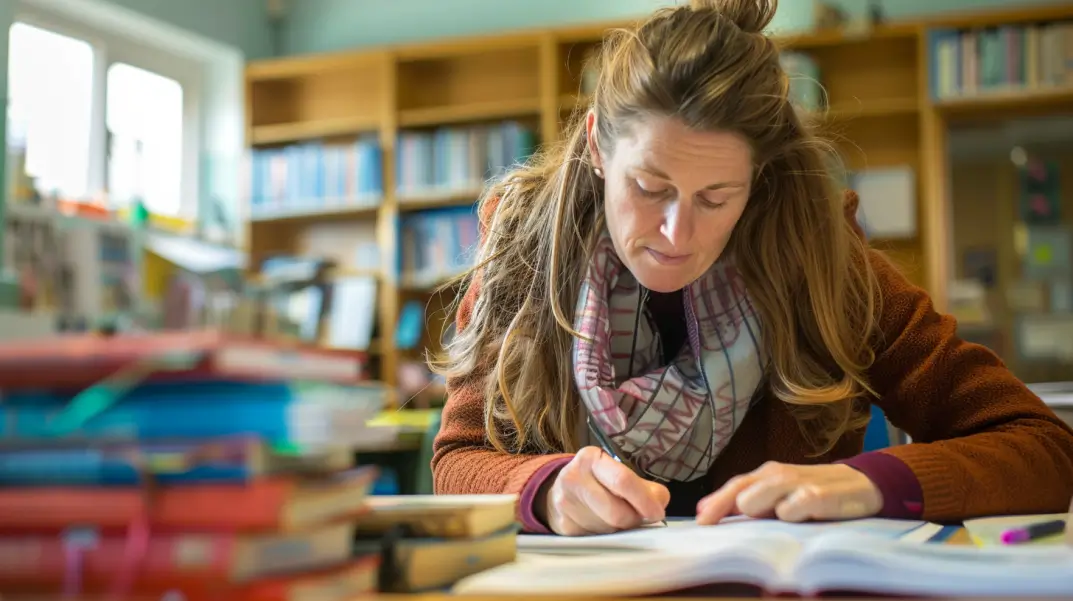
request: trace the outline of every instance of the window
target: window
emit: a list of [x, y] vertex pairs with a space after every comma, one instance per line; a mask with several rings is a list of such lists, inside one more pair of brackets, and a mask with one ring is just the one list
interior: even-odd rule
[[36, 179], [36, 188], [43, 194], [73, 199], [86, 199], [90, 193], [89, 184], [93, 95], [94, 49], [87, 42], [22, 23], [15, 23], [10, 29], [8, 121], [9, 125], [9, 145], [20, 148], [24, 154], [26, 175]]
[[175, 215], [181, 211], [181, 168], [183, 160], [183, 89], [177, 81], [124, 63], [113, 63], [107, 71], [107, 93], [106, 124], [110, 140], [108, 167], [108, 186], [110, 199], [115, 205], [126, 206], [140, 196], [149, 212], [166, 215]]
[[196, 218], [202, 122], [197, 103], [205, 62], [153, 45], [142, 38], [128, 37], [55, 15], [26, 10], [10, 28], [9, 62], [8, 146], [13, 159], [11, 167], [22, 169], [11, 177], [17, 203], [30, 186], [43, 196], [78, 202], [105, 202], [110, 209], [125, 209], [139, 198], [151, 213], [172, 217]]

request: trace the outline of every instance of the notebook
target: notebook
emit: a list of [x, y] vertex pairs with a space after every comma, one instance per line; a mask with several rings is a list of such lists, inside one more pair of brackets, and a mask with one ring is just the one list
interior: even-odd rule
[[915, 534], [930, 524], [865, 520], [838, 524], [787, 524], [766, 520], [737, 520], [716, 526], [699, 526], [689, 521], [610, 535], [576, 538], [519, 536], [520, 560], [464, 579], [455, 585], [453, 592], [472, 595], [517, 595], [629, 596], [652, 595], [724, 583], [754, 585], [770, 594], [811, 595], [839, 592], [921, 596], [962, 595], [1057, 595], [1073, 591], [1073, 549], [1056, 547], [988, 548], [920, 543]]

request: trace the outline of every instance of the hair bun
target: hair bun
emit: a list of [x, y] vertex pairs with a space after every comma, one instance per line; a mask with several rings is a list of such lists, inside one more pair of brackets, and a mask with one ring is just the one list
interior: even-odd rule
[[760, 33], [764, 31], [774, 18], [777, 8], [778, 0], [689, 0], [690, 8], [695, 11], [711, 10], [719, 13], [736, 24], [743, 31], [749, 33]]

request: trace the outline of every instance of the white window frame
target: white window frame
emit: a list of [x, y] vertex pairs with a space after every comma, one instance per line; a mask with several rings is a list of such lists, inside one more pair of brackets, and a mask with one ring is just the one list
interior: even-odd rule
[[[21, 23], [57, 34], [76, 39], [89, 45], [93, 52], [93, 70], [90, 126], [89, 153], [87, 167], [89, 171], [86, 182], [86, 195], [91, 198], [103, 189], [105, 171], [101, 167], [106, 167], [103, 155], [95, 150], [103, 144], [104, 134], [103, 116], [104, 112], [103, 93], [99, 84], [100, 74], [104, 72], [102, 68], [101, 53], [103, 42], [90, 32], [69, 28], [62, 22], [44, 17], [38, 13], [21, 10], [17, 5], [14, 19], [9, 27]], [[13, 57], [9, 50], [8, 56], [11, 61]]]
[[182, 190], [179, 217], [192, 221], [201, 218], [207, 199], [221, 199], [235, 230], [220, 234], [239, 247], [243, 244], [242, 212], [240, 176], [245, 149], [244, 96], [244, 57], [240, 50], [111, 3], [98, 0], [16, 0], [14, 20], [87, 41], [96, 51], [89, 183], [91, 191], [103, 189], [107, 171], [107, 138], [105, 129], [107, 68], [113, 62], [122, 62], [178, 81], [183, 88], [184, 117]]
[[23, 4], [14, 16], [16, 21], [82, 40], [90, 44], [94, 50], [94, 64], [88, 188], [91, 196], [104, 191], [107, 175], [107, 133], [106, 129], [107, 85], [107, 71], [112, 64], [123, 63], [146, 70], [177, 81], [183, 89], [183, 132], [180, 201], [178, 213], [170, 216], [192, 219], [196, 218], [198, 213], [201, 119], [200, 111], [202, 66], [197, 62], [122, 36], [92, 28]]

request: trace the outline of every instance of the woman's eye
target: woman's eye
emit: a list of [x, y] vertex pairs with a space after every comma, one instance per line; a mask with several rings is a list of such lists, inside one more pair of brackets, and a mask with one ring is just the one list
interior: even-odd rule
[[714, 209], [723, 207], [727, 204], [727, 200], [722, 198], [709, 198], [701, 197], [701, 203], [704, 207]]
[[634, 187], [644, 196], [652, 198], [656, 198], [664, 196], [669, 191], [665, 188], [661, 189], [647, 189], [638, 181], [634, 179]]

